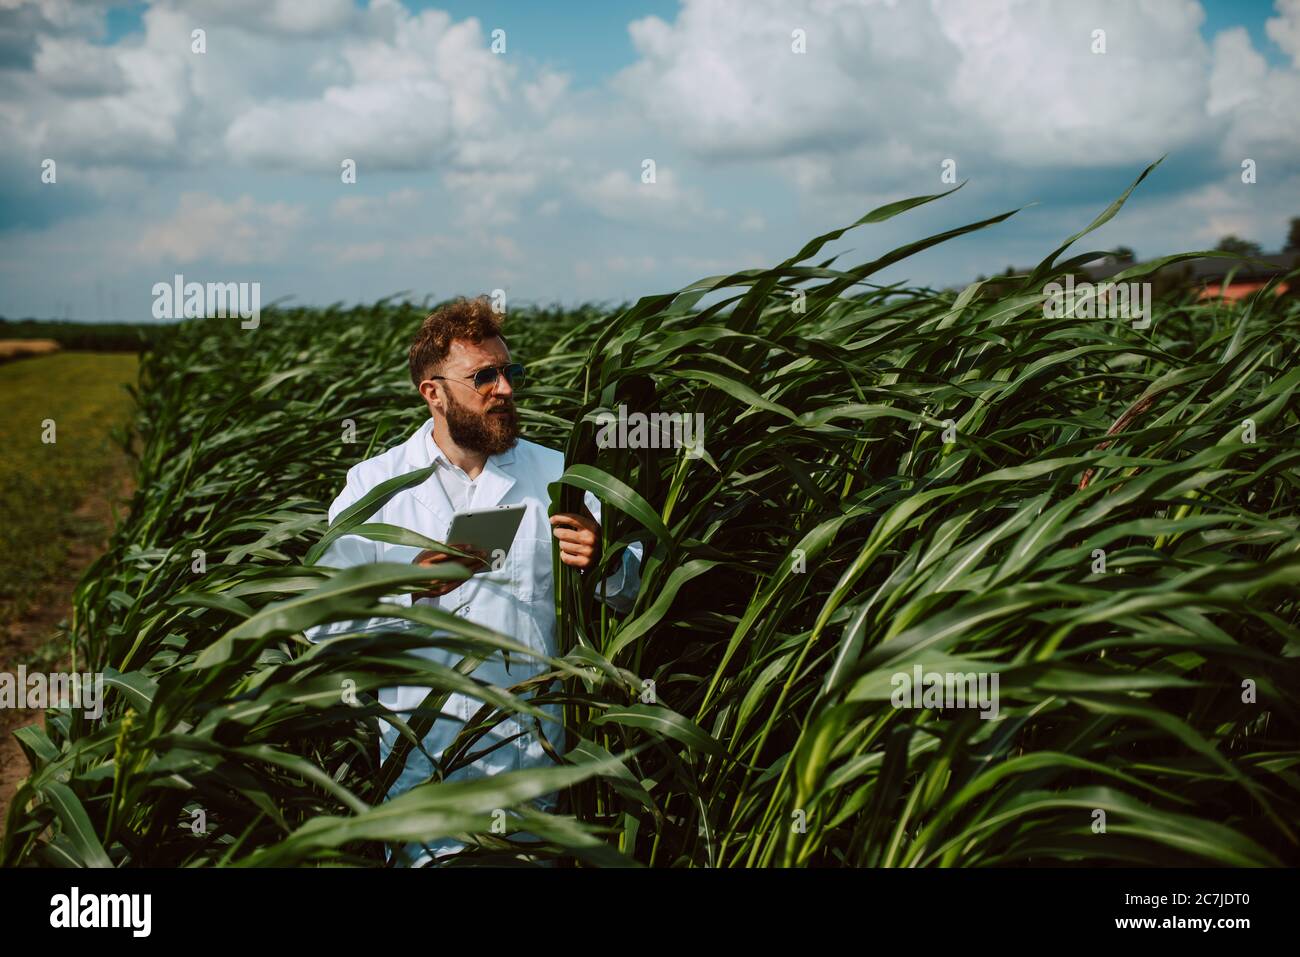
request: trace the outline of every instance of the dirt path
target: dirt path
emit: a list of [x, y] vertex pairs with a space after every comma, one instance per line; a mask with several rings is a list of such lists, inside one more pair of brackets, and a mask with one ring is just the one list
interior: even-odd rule
[[[97, 532], [68, 540], [68, 559], [26, 614], [6, 627], [0, 626], [0, 672], [16, 673], [18, 663], [30, 663], [55, 640], [62, 651], [54, 661], [40, 658], [42, 670], [67, 671], [72, 668], [65, 629], [70, 623], [72, 594], [82, 574], [103, 551], [112, 528], [114, 503], [122, 517], [133, 488], [127, 464], [121, 461], [121, 467], [102, 490], [97, 488], [76, 510], [75, 516]], [[0, 837], [3, 833], [9, 805], [20, 783], [31, 771], [26, 759], [12, 731], [34, 724], [44, 725], [44, 711], [40, 709], [0, 709]]]

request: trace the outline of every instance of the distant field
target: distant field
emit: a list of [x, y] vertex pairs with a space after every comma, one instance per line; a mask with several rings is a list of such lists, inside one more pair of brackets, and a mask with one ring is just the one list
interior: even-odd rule
[[35, 339], [31, 340], [0, 340], [0, 363], [13, 359], [43, 355], [58, 351], [60, 347], [58, 343], [49, 339]]
[[[0, 446], [5, 452], [0, 458], [0, 627], [32, 601], [42, 583], [60, 566], [71, 542], [80, 536], [99, 534], [93, 519], [75, 516], [75, 509], [91, 489], [117, 479], [125, 465], [123, 455], [110, 440], [111, 429], [127, 422], [132, 400], [122, 386], [135, 381], [137, 358], [130, 354], [63, 353], [0, 364]], [[54, 420], [54, 442], [48, 445], [41, 440], [44, 420]]]
[[53, 340], [63, 349], [98, 353], [111, 352], [140, 352], [147, 349], [168, 324], [160, 323], [84, 322], [27, 319], [13, 320], [0, 317], [0, 351], [6, 341], [21, 340]]

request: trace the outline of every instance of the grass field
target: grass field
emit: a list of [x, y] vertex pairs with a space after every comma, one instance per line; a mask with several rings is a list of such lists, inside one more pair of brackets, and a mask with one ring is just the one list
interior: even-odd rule
[[[128, 354], [63, 353], [0, 363], [0, 446], [5, 452], [0, 458], [0, 628], [36, 596], [42, 585], [64, 561], [70, 539], [88, 534], [100, 535], [104, 529], [91, 529], [74, 512], [90, 491], [122, 473], [125, 458], [110, 436], [128, 422], [133, 403], [124, 386], [135, 382], [137, 358]], [[42, 442], [45, 420], [54, 420], [53, 443]]]
[[[871, 226], [943, 197], [925, 196], [890, 204], [807, 244], [776, 266], [707, 278], [616, 312], [512, 310], [506, 334], [531, 378], [518, 400], [527, 437], [565, 452], [567, 473], [552, 489], [554, 507], [570, 512], [585, 488], [606, 502], [604, 562], [633, 539], [647, 543], [640, 596], [625, 616], [592, 601], [596, 576], [557, 575], [560, 655], [545, 662], [564, 690], [544, 699], [472, 683], [476, 666], [496, 649], [529, 650], [454, 615], [377, 603], [382, 596], [424, 588], [427, 572], [396, 564], [332, 570], [313, 564], [325, 538], [349, 531], [391, 541], [410, 532], [364, 523], [379, 494], [326, 529], [325, 510], [350, 465], [398, 441], [425, 416], [405, 375], [406, 346], [424, 311], [413, 303], [264, 312], [256, 332], [222, 320], [186, 322], [164, 334], [141, 366], [139, 486], [128, 519], [76, 592], [78, 638], [112, 690], [100, 722], [72, 709], [18, 735], [35, 770], [12, 806], [0, 859], [13, 866], [383, 865], [382, 843], [465, 834], [476, 842], [459, 863], [501, 862], [515, 831], [541, 836], [539, 855], [587, 865], [750, 866], [1264, 865], [1300, 863], [1300, 417], [1300, 303], [1264, 293], [1239, 303], [1162, 300], [1146, 326], [1048, 309], [1048, 285], [1100, 253], [1067, 248], [1119, 211], [1124, 196], [1027, 273], [953, 293], [869, 285], [876, 271], [954, 237], [997, 226], [1009, 213], [921, 239], [852, 267], [821, 257], [824, 245], [858, 226], [858, 248], [872, 244]], [[375, 689], [400, 684], [430, 689], [402, 743], [419, 741], [451, 692], [468, 690], [485, 703], [443, 757], [441, 775], [470, 763], [491, 726], [544, 700], [564, 704], [571, 746], [560, 766], [447, 783], [438, 774], [390, 803], [382, 800], [404, 751], [374, 767]], [[633, 412], [702, 414], [705, 451], [600, 447], [597, 417], [623, 404]], [[892, 691], [916, 669], [1000, 680], [995, 714], [950, 701], [897, 702]], [[317, 623], [384, 615], [408, 618], [415, 631], [356, 633], [313, 645], [301, 633]], [[464, 656], [453, 670], [409, 651], [435, 642]], [[568, 813], [540, 815], [526, 801], [562, 788]], [[1185, 254], [1130, 268], [1115, 280], [1136, 281]]]

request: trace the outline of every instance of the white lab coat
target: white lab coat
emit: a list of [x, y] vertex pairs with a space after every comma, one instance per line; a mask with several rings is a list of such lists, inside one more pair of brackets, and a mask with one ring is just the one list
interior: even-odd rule
[[[557, 655], [552, 560], [553, 536], [547, 513], [551, 496], [546, 486], [560, 477], [564, 469], [563, 454], [520, 438], [514, 449], [489, 457], [479, 478], [473, 508], [522, 503], [528, 506], [502, 570], [475, 575], [441, 598], [418, 599], [497, 631], [546, 654]], [[329, 521], [381, 482], [431, 465], [433, 419], [426, 420], [406, 441], [349, 469], [344, 489], [329, 508]], [[444, 543], [454, 510], [436, 473], [419, 485], [398, 492], [368, 520], [406, 528]], [[480, 751], [505, 738], [521, 736], [449, 776], [452, 781], [521, 768], [553, 766], [532, 728], [532, 718], [505, 719], [475, 743], [472, 750]], [[319, 565], [338, 568], [374, 562], [409, 563], [421, 549], [347, 535], [337, 538], [319, 559]], [[452, 694], [438, 719], [423, 744], [437, 758], [483, 702], [465, 695]], [[622, 565], [598, 590], [610, 606], [622, 612], [630, 608], [639, 587], [640, 543], [623, 552]], [[512, 655], [508, 667], [499, 652], [479, 665], [471, 676], [505, 689], [545, 670], [538, 662]], [[430, 691], [426, 686], [381, 688], [380, 704], [399, 713], [417, 708]], [[388, 793], [392, 798], [429, 778], [433, 768], [420, 752], [412, 749], [402, 773]], [[420, 627], [400, 619], [374, 619], [368, 622], [340, 622], [309, 629], [306, 636], [313, 641], [360, 627]], [[557, 720], [541, 728], [558, 753], [565, 749], [560, 705], [543, 706]], [[395, 727], [381, 721], [380, 759], [385, 760], [399, 737]], [[416, 652], [450, 667], [460, 661], [458, 653], [427, 647]], [[589, 492], [584, 503], [599, 522], [600, 502]], [[411, 595], [393, 596], [386, 600], [409, 607]], [[542, 809], [554, 808], [555, 795], [535, 802]], [[444, 840], [439, 847], [456, 849], [460, 844]]]

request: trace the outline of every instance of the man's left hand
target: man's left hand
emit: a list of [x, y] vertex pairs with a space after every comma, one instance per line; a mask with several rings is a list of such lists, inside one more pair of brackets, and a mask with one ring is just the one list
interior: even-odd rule
[[589, 517], [566, 513], [558, 513], [549, 519], [555, 537], [559, 544], [561, 561], [565, 564], [581, 570], [594, 566], [598, 562], [600, 545], [599, 532], [600, 526], [595, 520]]

